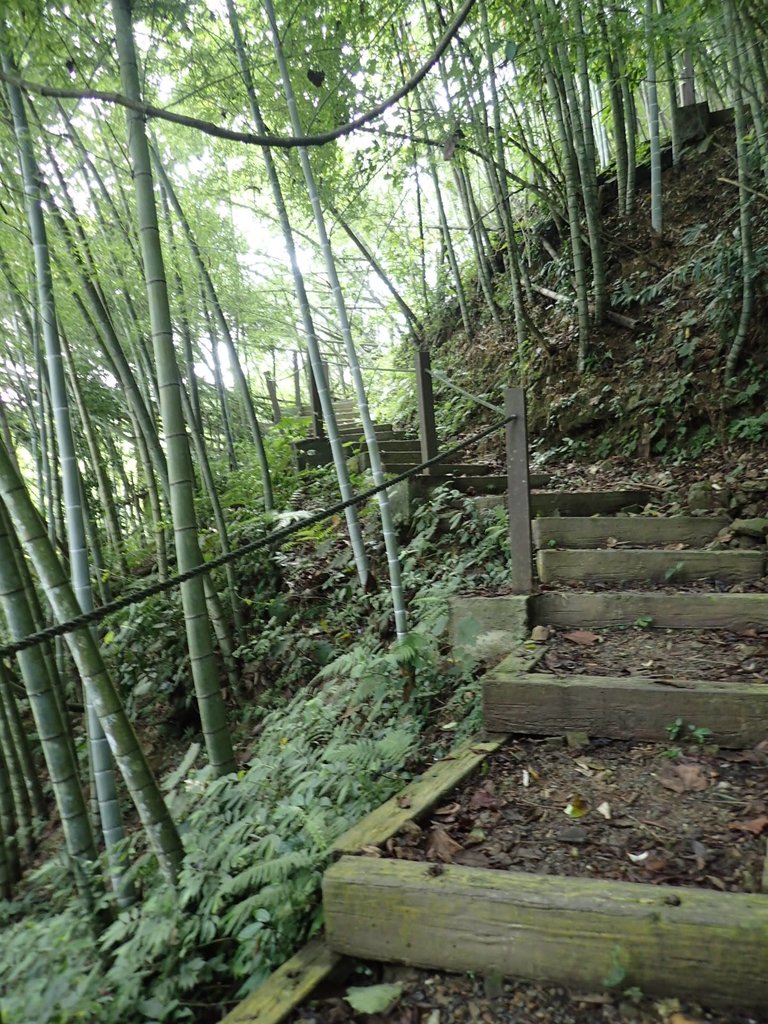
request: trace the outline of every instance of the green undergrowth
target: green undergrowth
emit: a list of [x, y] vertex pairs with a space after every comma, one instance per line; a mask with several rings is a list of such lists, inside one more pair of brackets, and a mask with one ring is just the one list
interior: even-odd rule
[[[478, 511], [470, 499], [442, 488], [415, 515], [402, 549], [403, 580], [412, 628], [404, 640], [392, 641], [389, 591], [383, 582], [370, 594], [353, 584], [348, 552], [338, 540], [318, 559], [316, 538], [280, 550], [272, 586], [252, 602], [250, 626], [238, 652], [241, 660], [272, 680], [251, 700], [246, 689], [236, 695], [241, 770], [217, 781], [194, 767], [197, 743], [167, 773], [164, 789], [183, 836], [185, 856], [177, 891], [165, 886], [138, 832], [126, 856], [142, 902], [120, 912], [106, 931], [97, 936], [70, 888], [66, 863], [56, 855], [28, 877], [19, 898], [0, 906], [4, 953], [0, 961], [0, 1020], [5, 1024], [66, 1024], [79, 1020], [104, 1024], [218, 1020], [232, 1003], [252, 990], [323, 922], [318, 887], [335, 838], [400, 788], [416, 772], [480, 726], [477, 684], [470, 666], [452, 658], [444, 640], [451, 594], [501, 584], [507, 576], [506, 522], [500, 510]], [[139, 728], [151, 708], [146, 688], [127, 671], [121, 679]], [[159, 650], [162, 607], [150, 605], [130, 627]], [[372, 545], [374, 566], [384, 555]]]
[[[509, 305], [509, 277], [498, 272], [493, 283], [502, 326], [494, 325], [476, 295], [473, 337], [467, 339], [456, 309], [446, 321], [445, 307], [435, 298], [432, 315], [425, 326], [434, 367], [467, 391], [500, 405], [504, 387], [524, 383], [528, 394], [529, 434], [542, 461], [556, 462], [585, 458], [652, 456], [667, 461], [689, 460], [742, 443], [763, 444], [768, 436], [766, 350], [761, 334], [768, 306], [768, 203], [756, 193], [751, 208], [753, 241], [751, 277], [755, 292], [751, 323], [732, 379], [725, 381], [726, 358], [739, 327], [743, 288], [738, 202], [736, 192], [713, 183], [735, 178], [732, 128], [719, 128], [700, 145], [686, 149], [679, 168], [665, 172], [664, 235], [658, 238], [651, 230], [647, 191], [640, 189], [633, 214], [621, 217], [614, 200], [607, 202], [601, 220], [610, 309], [629, 321], [592, 324], [583, 372], [577, 372], [576, 317], [570, 301], [553, 301], [534, 292], [525, 309], [530, 319], [525, 343], [519, 352]], [[530, 280], [567, 298], [573, 295], [571, 255], [566, 239], [556, 252], [531, 246]], [[454, 436], [492, 418], [490, 411], [436, 382], [437, 415], [442, 436]], [[503, 450], [503, 436], [489, 440], [489, 450]], [[750, 150], [754, 173], [760, 175], [756, 149]]]

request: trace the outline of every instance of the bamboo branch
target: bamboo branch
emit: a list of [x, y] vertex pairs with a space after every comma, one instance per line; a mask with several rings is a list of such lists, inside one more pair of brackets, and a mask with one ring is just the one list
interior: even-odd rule
[[[605, 318], [617, 325], [630, 330], [636, 330], [639, 322], [635, 319], [627, 317], [608, 308], [605, 312]], [[556, 292], [551, 289], [532, 283], [533, 290], [545, 297], [552, 299], [554, 301], [567, 303], [573, 305], [576, 298]]]
[[157, 118], [190, 127], [212, 136], [251, 145], [285, 149], [321, 146], [347, 135], [373, 121], [415, 89], [444, 54], [453, 38], [466, 20], [476, 0], [465, 1], [428, 58], [396, 91], [365, 114], [331, 131], [312, 136], [288, 137], [234, 131], [204, 120], [178, 113], [130, 98], [119, 92], [89, 89], [61, 88], [27, 80], [15, 74], [0, 70], [0, 79], [25, 91], [46, 97], [76, 99], [88, 99], [125, 107], [141, 114], [147, 118]]

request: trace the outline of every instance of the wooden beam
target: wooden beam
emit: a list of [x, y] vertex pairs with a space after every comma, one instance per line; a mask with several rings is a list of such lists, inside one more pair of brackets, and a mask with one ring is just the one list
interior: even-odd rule
[[507, 736], [495, 736], [486, 740], [474, 738], [431, 767], [392, 798], [366, 816], [334, 842], [332, 849], [334, 854], [356, 853], [366, 846], [377, 846], [396, 834], [405, 823], [426, 814], [435, 806], [491, 753], [498, 749], [506, 740]]
[[224, 1017], [220, 1024], [277, 1024], [306, 999], [317, 985], [343, 964], [344, 958], [341, 954], [331, 951], [322, 939], [313, 939], [271, 975], [262, 986], [240, 1003]]
[[558, 515], [565, 516], [577, 516], [610, 515], [629, 507], [644, 506], [652, 499], [648, 490], [628, 490], [599, 492], [585, 491], [580, 492], [576, 491], [552, 492], [533, 494], [531, 502], [533, 517]]
[[272, 419], [275, 424], [279, 423], [282, 417], [280, 405], [277, 394], [275, 381], [269, 373], [264, 373], [265, 381], [272, 411]]
[[422, 463], [438, 455], [438, 445], [436, 427], [432, 379], [430, 371], [431, 367], [430, 354], [425, 350], [417, 349], [415, 353], [416, 386], [417, 408], [419, 427], [419, 438]]
[[471, 868], [448, 865], [437, 871], [427, 863], [352, 857], [340, 860], [326, 872], [323, 885], [327, 939], [334, 950], [362, 958], [398, 962], [432, 969], [492, 973], [594, 990], [604, 989], [608, 976], [619, 974], [621, 988], [636, 987], [649, 994], [696, 998], [697, 1002], [763, 1010], [768, 1000], [768, 898], [758, 895]]
[[605, 543], [611, 538], [618, 542], [636, 545], [681, 543], [694, 547], [701, 547], [715, 538], [731, 522], [727, 517], [651, 516], [596, 517], [565, 517], [539, 518], [533, 521], [533, 538], [535, 548], [545, 548], [551, 544], [568, 549], [591, 548]]
[[768, 736], [768, 686], [741, 682], [709, 682], [693, 680], [672, 680], [662, 683], [643, 677], [577, 676], [562, 678], [542, 673], [506, 674], [501, 666], [483, 677], [484, 723], [489, 730], [535, 735], [557, 735], [573, 731], [584, 732], [590, 736], [618, 739], [666, 740], [668, 724], [681, 717], [685, 722], [712, 729], [714, 742], [723, 747], [740, 748], [753, 745]]
[[639, 620], [650, 620], [649, 625], [660, 628], [719, 628], [737, 630], [749, 628], [760, 629], [768, 628], [768, 596], [761, 594], [742, 594], [690, 593], [668, 594], [645, 592], [575, 593], [545, 593], [532, 597], [529, 609], [529, 620], [532, 625], [572, 626], [584, 628], [633, 625]]
[[533, 577], [531, 529], [531, 508], [526, 400], [524, 388], [506, 388], [504, 395], [504, 410], [507, 417], [515, 417], [506, 425], [507, 495], [507, 504], [509, 520], [510, 566], [510, 584], [513, 594], [530, 594], [534, 591]]
[[[307, 360], [307, 372], [309, 384], [310, 400], [314, 436], [319, 437], [324, 436], [323, 416], [318, 385], [310, 362]], [[325, 383], [327, 390], [327, 381], [320, 383]]]
[[765, 555], [763, 551], [679, 551], [624, 549], [572, 550], [541, 549], [537, 553], [537, 571], [542, 584], [557, 581], [596, 581], [641, 582], [646, 581], [679, 583], [707, 579], [716, 579], [729, 582], [748, 581], [762, 578], [765, 570]]

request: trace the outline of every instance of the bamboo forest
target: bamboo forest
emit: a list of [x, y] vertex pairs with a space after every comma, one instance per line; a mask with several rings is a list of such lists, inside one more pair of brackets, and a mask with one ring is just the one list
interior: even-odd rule
[[[614, 514], [691, 522], [655, 543], [661, 591], [693, 607], [703, 584], [686, 582], [685, 546], [707, 548], [713, 592], [756, 610], [725, 618], [743, 646], [766, 641], [765, 576], [768, 411], [768, 5], [765, 0], [407, 0], [107, 0], [0, 0], [0, 1024], [294, 1021], [436, 1024], [474, 1020], [744, 1022], [763, 1017], [643, 1016], [618, 991], [655, 992], [614, 940], [588, 989], [610, 993], [583, 1016], [469, 1014], [423, 994], [410, 1008], [353, 997], [297, 1018], [239, 1011], [299, 949], [331, 932], [331, 879], [361, 849], [374, 870], [419, 857], [390, 836], [341, 843], [370, 814], [397, 815], [412, 802], [399, 791], [485, 734], [550, 732], [526, 727], [527, 697], [510, 724], [490, 726], [481, 673], [495, 664], [466, 641], [475, 620], [457, 620], [460, 597], [552, 597], [547, 558], [572, 545], [544, 535], [544, 517]], [[682, 757], [707, 757], [707, 733], [764, 769], [768, 756], [751, 732], [729, 734], [715, 699], [696, 715], [665, 709], [660, 738]], [[766, 843], [765, 790], [731, 815], [730, 835]], [[434, 876], [462, 861], [445, 832], [448, 811], [429, 835]], [[543, 643], [559, 624], [554, 601], [522, 622], [520, 640]], [[469, 972], [492, 998], [497, 971], [413, 955], [417, 966]], [[664, 616], [641, 605], [627, 619], [646, 644]], [[768, 935], [759, 881], [738, 883]], [[567, 650], [599, 646], [588, 615]], [[625, 519], [608, 528], [607, 554], [620, 556]], [[569, 825], [572, 861], [585, 857], [581, 822]], [[604, 510], [577, 495], [596, 491], [624, 495]], [[695, 516], [721, 517], [701, 542]], [[340, 938], [333, 959], [356, 954], [352, 938]], [[528, 789], [543, 774], [520, 762]], [[362, 932], [378, 929], [375, 897]], [[590, 579], [581, 568], [562, 602]], [[744, 683], [765, 688], [767, 664]], [[768, 723], [761, 703], [743, 721]], [[486, 840], [483, 824], [461, 848]], [[470, 798], [474, 813], [497, 797]], [[659, 701], [681, 699], [671, 683]], [[424, 809], [455, 806], [446, 795]]]

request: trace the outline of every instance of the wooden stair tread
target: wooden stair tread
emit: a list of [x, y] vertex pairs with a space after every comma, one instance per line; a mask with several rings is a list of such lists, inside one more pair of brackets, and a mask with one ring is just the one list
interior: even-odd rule
[[551, 544], [568, 549], [589, 548], [606, 543], [609, 539], [634, 545], [683, 543], [692, 546], [700, 546], [714, 539], [718, 533], [729, 525], [730, 518], [711, 516], [694, 517], [681, 515], [668, 517], [660, 516], [539, 517], [531, 526], [535, 548], [544, 548]]
[[607, 581], [628, 582], [648, 580], [663, 583], [687, 582], [713, 578], [729, 582], [747, 581], [761, 578], [765, 572], [765, 552], [757, 550], [753, 551], [729, 550], [724, 551], [617, 549], [591, 549], [587, 550], [541, 549], [536, 554], [537, 571], [543, 584], [558, 581]]
[[768, 900], [764, 896], [578, 877], [564, 877], [449, 865], [436, 870], [428, 863], [360, 857], [342, 857], [324, 875], [323, 896], [328, 943], [335, 951], [359, 957], [450, 971], [477, 971], [601, 990], [620, 947], [627, 966], [623, 986], [637, 986], [645, 992], [744, 1007], [764, 1007], [768, 999]]

